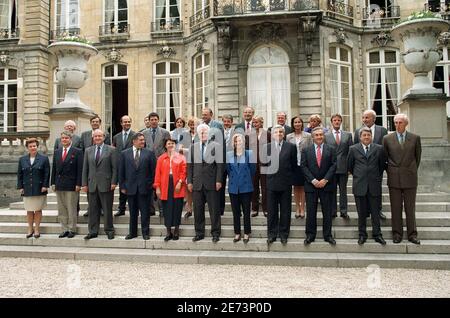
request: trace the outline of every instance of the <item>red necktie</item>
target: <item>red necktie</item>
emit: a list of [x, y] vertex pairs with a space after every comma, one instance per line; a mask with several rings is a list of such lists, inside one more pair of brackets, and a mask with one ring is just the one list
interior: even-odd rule
[[321, 161], [321, 156], [322, 158], [321, 151], [321, 146], [318, 146], [317, 149], [317, 155], [316, 153], [317, 163], [317, 164], [320, 169]]
[[336, 131], [336, 142], [339, 146], [340, 142], [339, 131]]
[[66, 161], [65, 160], [67, 156], [67, 148], [64, 147], [62, 158], [62, 161]]

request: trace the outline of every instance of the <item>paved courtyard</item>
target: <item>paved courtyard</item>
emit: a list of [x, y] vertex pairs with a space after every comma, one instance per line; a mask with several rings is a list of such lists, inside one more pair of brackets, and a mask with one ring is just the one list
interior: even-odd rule
[[158, 297], [175, 297], [179, 298], [200, 297], [374, 297], [450, 297], [450, 271], [395, 269], [381, 269], [376, 267], [348, 269], [229, 265], [189, 265], [110, 262], [0, 258], [0, 297]]

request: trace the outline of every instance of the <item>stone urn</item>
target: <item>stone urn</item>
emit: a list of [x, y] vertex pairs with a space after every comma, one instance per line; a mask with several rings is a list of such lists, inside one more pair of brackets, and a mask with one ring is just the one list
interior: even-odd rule
[[88, 77], [88, 73], [87, 64], [90, 58], [98, 53], [97, 49], [91, 45], [79, 42], [65, 41], [58, 41], [48, 46], [48, 50], [52, 53], [56, 55], [59, 64], [56, 75], [57, 80], [65, 86], [65, 97], [63, 102], [53, 106], [53, 108], [78, 108], [91, 109], [81, 101], [78, 94], [78, 90], [83, 87]]
[[405, 96], [411, 94], [431, 94], [442, 93], [442, 91], [433, 87], [432, 81], [428, 75], [430, 71], [434, 70], [441, 57], [441, 52], [437, 46], [437, 41], [441, 32], [449, 30], [449, 22], [439, 18], [423, 18], [403, 22], [393, 27], [391, 32], [393, 36], [398, 38], [404, 43], [403, 61], [407, 70], [414, 74], [413, 86], [406, 92]]

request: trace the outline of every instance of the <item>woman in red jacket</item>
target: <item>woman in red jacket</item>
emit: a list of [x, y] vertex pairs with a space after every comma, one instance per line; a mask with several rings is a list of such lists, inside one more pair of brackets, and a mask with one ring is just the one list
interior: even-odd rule
[[[155, 175], [154, 187], [157, 195], [162, 203], [164, 218], [164, 222], [167, 230], [167, 234], [163, 241], [169, 241], [170, 239], [177, 240], [179, 239], [179, 226], [181, 222], [181, 217], [183, 206], [183, 201], [186, 189], [186, 160], [184, 155], [180, 154], [176, 151], [176, 141], [172, 139], [166, 139], [164, 142], [165, 153], [158, 158]], [[172, 227], [174, 227], [173, 233], [172, 231]]]

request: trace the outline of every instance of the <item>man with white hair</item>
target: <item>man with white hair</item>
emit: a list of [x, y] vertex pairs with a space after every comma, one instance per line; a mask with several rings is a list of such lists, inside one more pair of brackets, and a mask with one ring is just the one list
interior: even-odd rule
[[[64, 131], [69, 131], [72, 135], [72, 142], [71, 146], [76, 148], [80, 148], [80, 143], [81, 139], [80, 136], [76, 135], [75, 133], [76, 127], [76, 123], [72, 120], [67, 120], [64, 125]], [[54, 152], [58, 149], [62, 147], [60, 137], [58, 137], [55, 141], [54, 148]]]
[[407, 236], [409, 241], [415, 244], [421, 244], [417, 237], [417, 231], [415, 219], [415, 207], [418, 179], [417, 173], [421, 159], [421, 137], [405, 130], [408, 124], [408, 117], [404, 114], [397, 114], [394, 118], [395, 132], [385, 137], [383, 143], [388, 163], [387, 167], [388, 183], [390, 199], [393, 237], [393, 243], [399, 243], [402, 241], [403, 233], [402, 206], [404, 206], [406, 218], [407, 232]]

